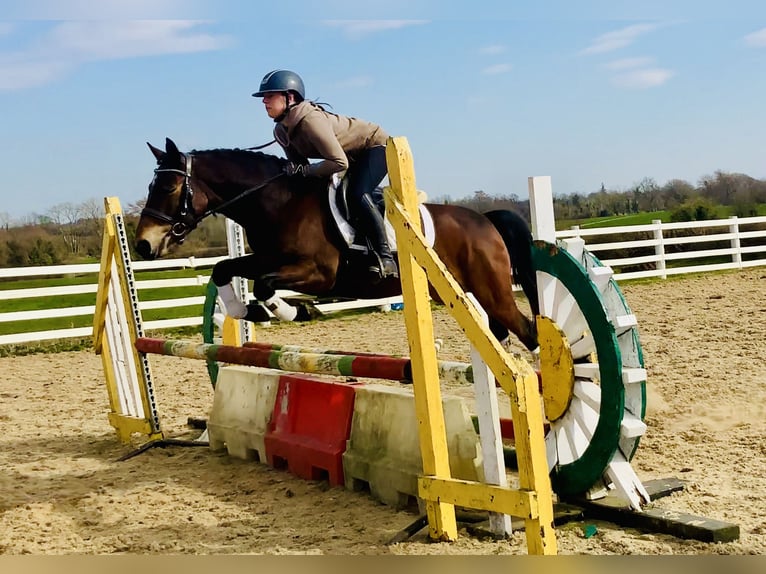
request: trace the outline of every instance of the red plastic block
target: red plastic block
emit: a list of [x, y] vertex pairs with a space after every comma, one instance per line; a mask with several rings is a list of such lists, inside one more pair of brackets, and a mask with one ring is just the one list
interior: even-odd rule
[[307, 480], [320, 480], [327, 478], [331, 486], [339, 486], [344, 484], [342, 457], [350, 432], [353, 410], [356, 384], [342, 384], [299, 375], [283, 375], [280, 379], [273, 413], [264, 438], [267, 462], [275, 468], [286, 468], [292, 473]]
[[[512, 419], [500, 417], [500, 422], [501, 438], [509, 440], [515, 440], [515, 433]], [[550, 429], [550, 424], [546, 422], [544, 425], [544, 432], [547, 433]]]

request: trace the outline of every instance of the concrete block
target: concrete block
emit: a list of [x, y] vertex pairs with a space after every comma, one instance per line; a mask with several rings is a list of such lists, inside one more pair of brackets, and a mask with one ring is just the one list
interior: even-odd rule
[[208, 423], [209, 444], [212, 450], [221, 450], [225, 448], [231, 456], [247, 460], [267, 461], [264, 440], [273, 411], [280, 378], [284, 373], [277, 370], [243, 366], [227, 366], [220, 369], [216, 385], [213, 402]]
[[[343, 466], [346, 487], [352, 490], [362, 490], [368, 486], [373, 497], [388, 505], [401, 509], [417, 501], [417, 481], [423, 471], [413, 390], [379, 385], [366, 385], [357, 389], [349, 441], [343, 457]], [[451, 472], [453, 477], [473, 481], [483, 480], [482, 456], [479, 437], [475, 430], [464, 398], [444, 395], [443, 404]]]

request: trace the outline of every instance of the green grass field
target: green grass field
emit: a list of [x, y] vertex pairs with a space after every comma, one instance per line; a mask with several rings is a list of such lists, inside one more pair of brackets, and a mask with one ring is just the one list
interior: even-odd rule
[[[42, 310], [94, 305], [96, 300], [96, 292], [50, 297], [40, 297], [5, 300], [1, 303], [3, 312]], [[78, 316], [6, 322], [0, 323], [0, 335], [92, 326], [93, 315]], [[94, 285], [98, 282], [98, 274], [81, 275], [52, 278], [41, 278], [0, 281], [0, 290], [19, 289], [48, 288], [57, 286]], [[205, 296], [205, 285], [154, 289], [141, 289], [139, 295], [141, 301], [149, 301], [198, 296]], [[165, 309], [147, 310], [142, 313], [144, 321], [196, 316], [202, 316], [202, 304], [190, 306]], [[163, 279], [175, 279], [209, 274], [209, 270], [189, 269], [185, 270], [153, 271], [135, 272], [136, 281]]]
[[[653, 220], [659, 220], [665, 223], [671, 223], [671, 211], [665, 210], [664, 211], [646, 212], [642, 213], [617, 216], [612, 216], [575, 220], [558, 220], [555, 227], [559, 230], [566, 230], [577, 224], [584, 229], [588, 229], [619, 226], [651, 224]], [[716, 209], [716, 218], [723, 219], [732, 215], [733, 208], [729, 206], [718, 206]], [[761, 204], [757, 206], [759, 216], [766, 216], [766, 204]]]

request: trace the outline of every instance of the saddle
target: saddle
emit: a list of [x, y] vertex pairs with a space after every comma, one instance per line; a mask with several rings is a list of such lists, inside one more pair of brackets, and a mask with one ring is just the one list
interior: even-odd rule
[[[341, 236], [346, 243], [349, 249], [363, 253], [369, 252], [370, 248], [365, 237], [354, 228], [351, 222], [351, 217], [346, 194], [348, 182], [346, 177], [341, 177], [334, 173], [328, 185], [328, 201], [331, 213], [336, 226]], [[421, 229], [428, 245], [433, 248], [435, 237], [434, 226], [432, 216], [423, 202], [425, 198], [425, 193], [419, 190], [418, 194]], [[384, 201], [383, 188], [377, 187], [371, 194], [372, 198], [384, 219], [387, 239], [392, 252], [397, 253], [396, 237], [394, 228], [386, 216]]]

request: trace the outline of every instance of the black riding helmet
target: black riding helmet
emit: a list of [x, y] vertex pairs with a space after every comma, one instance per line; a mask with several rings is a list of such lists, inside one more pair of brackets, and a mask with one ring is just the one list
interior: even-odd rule
[[259, 90], [251, 95], [254, 97], [263, 97], [266, 93], [279, 92], [291, 92], [295, 93], [300, 101], [305, 100], [305, 91], [304, 84], [300, 76], [292, 71], [279, 69], [271, 71], [264, 76], [260, 84]]

